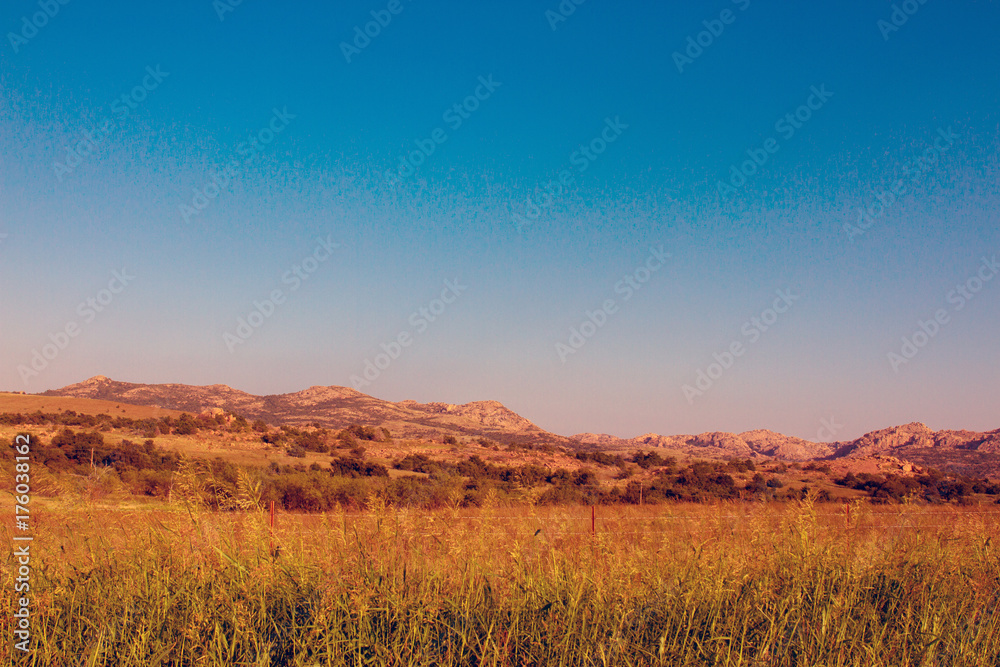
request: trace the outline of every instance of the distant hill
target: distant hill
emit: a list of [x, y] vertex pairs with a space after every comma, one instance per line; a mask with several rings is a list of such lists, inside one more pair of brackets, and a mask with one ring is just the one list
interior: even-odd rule
[[574, 439], [606, 449], [619, 450], [631, 450], [655, 447], [704, 457], [721, 458], [733, 457], [746, 458], [768, 457], [792, 461], [804, 461], [824, 458], [834, 454], [835, 446], [827, 443], [816, 443], [766, 430], [756, 430], [737, 434], [722, 432], [709, 432], [698, 435], [679, 435], [665, 436], [653, 433], [629, 439], [624, 439], [609, 435], [585, 433], [576, 435]]
[[74, 397], [196, 413], [218, 408], [253, 419], [262, 419], [273, 424], [318, 424], [339, 430], [353, 423], [388, 428], [395, 437], [440, 440], [446, 435], [486, 438], [504, 444], [551, 444], [575, 449], [629, 452], [639, 449], [657, 448], [673, 455], [701, 458], [740, 458], [802, 461], [879, 459], [886, 461], [905, 461], [967, 475], [1000, 477], [1000, 429], [984, 432], [943, 430], [936, 432], [917, 422], [874, 431], [850, 442], [816, 443], [767, 430], [754, 430], [741, 433], [709, 432], [696, 435], [663, 435], [652, 433], [628, 439], [605, 434], [582, 433], [570, 438], [548, 432], [495, 401], [479, 401], [458, 405], [435, 402], [423, 404], [410, 400], [395, 402], [382, 400], [343, 386], [316, 386], [294, 393], [258, 396], [223, 385], [141, 384], [115, 381], [101, 375], [82, 382], [32, 396], [21, 396], [25, 400], [46, 396]]
[[973, 476], [987, 476], [993, 479], [1000, 477], [1000, 429], [987, 432], [979, 432], [964, 430], [947, 430], [933, 431], [922, 423], [917, 422], [871, 432], [849, 443], [841, 443], [833, 457], [838, 458], [861, 458], [879, 455], [890, 456], [947, 471]]
[[487, 438], [501, 443], [550, 444], [573, 447], [579, 444], [571, 439], [547, 432], [495, 401], [481, 401], [458, 405], [433, 402], [424, 404], [409, 400], [396, 403], [375, 398], [350, 388], [337, 386], [315, 386], [295, 393], [258, 396], [222, 385], [196, 386], [177, 384], [139, 384], [115, 381], [103, 376], [96, 376], [83, 382], [44, 392], [42, 396], [68, 396], [116, 401], [137, 405], [152, 405], [193, 413], [218, 408], [253, 419], [261, 419], [273, 424], [308, 424], [317, 422], [326, 427], [343, 428], [353, 423], [388, 428], [394, 437], [440, 439], [445, 435]]
[[766, 430], [755, 430], [738, 434], [714, 432], [692, 435], [665, 436], [651, 433], [627, 440], [610, 435], [585, 433], [574, 436], [576, 440], [605, 449], [627, 451], [654, 446], [689, 455], [713, 458], [736, 456], [749, 458], [770, 457], [790, 461], [885, 459], [911, 462], [927, 467], [974, 476], [1000, 477], [1000, 429], [988, 432], [961, 430], [933, 431], [920, 422], [870, 432], [851, 442], [815, 443]]

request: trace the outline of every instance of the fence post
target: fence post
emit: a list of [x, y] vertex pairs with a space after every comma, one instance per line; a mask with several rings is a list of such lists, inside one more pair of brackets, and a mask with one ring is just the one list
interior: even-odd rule
[[592, 505], [591, 527], [592, 531], [592, 536], [596, 534], [596, 505]]
[[846, 516], [847, 542], [847, 549], [848, 555], [850, 558], [851, 550], [851, 545], [850, 522], [850, 500], [845, 504]]

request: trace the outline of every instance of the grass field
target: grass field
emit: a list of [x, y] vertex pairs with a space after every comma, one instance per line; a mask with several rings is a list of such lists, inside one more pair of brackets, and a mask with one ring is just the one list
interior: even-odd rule
[[[1000, 665], [1000, 567], [995, 548], [1000, 515], [988, 507], [852, 505], [849, 526], [844, 506], [833, 504], [681, 504], [650, 507], [598, 507], [593, 534], [589, 508], [491, 507], [430, 512], [389, 509], [373, 497], [366, 512], [278, 516], [272, 535], [262, 513], [215, 513], [157, 502], [131, 505], [52, 501], [33, 509], [31, 654], [11, 650], [12, 618], [5, 613], [0, 621], [5, 639], [1, 664], [64, 665], [626, 665]], [[8, 554], [3, 575], [4, 591], [13, 591], [15, 562]]]
[[160, 418], [165, 416], [178, 417], [183, 413], [180, 411], [149, 406], [141, 406], [112, 401], [94, 399], [52, 396], [41, 396], [33, 394], [19, 394], [7, 392], [0, 392], [0, 412], [19, 413], [74, 411], [85, 414], [96, 414], [103, 413], [116, 417], [121, 416], [137, 419]]

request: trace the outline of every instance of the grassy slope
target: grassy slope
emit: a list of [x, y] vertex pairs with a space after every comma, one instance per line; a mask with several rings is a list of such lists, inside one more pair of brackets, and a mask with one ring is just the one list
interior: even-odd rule
[[110, 401], [79, 398], [43, 396], [0, 392], [0, 413], [21, 413], [26, 414], [38, 411], [49, 413], [72, 411], [79, 413], [96, 415], [102, 413], [115, 417], [120, 416], [135, 419], [160, 418], [165, 416], [178, 417], [183, 413], [179, 411], [147, 406], [138, 406]]

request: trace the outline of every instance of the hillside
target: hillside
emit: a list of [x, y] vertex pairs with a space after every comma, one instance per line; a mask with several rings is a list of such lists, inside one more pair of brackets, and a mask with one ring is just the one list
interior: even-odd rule
[[83, 414], [107, 414], [113, 417], [125, 417], [138, 420], [145, 419], [159, 419], [166, 416], [175, 418], [181, 415], [183, 411], [162, 408], [149, 405], [136, 405], [120, 401], [67, 396], [41, 395], [0, 392], [0, 413], [19, 413], [28, 414], [37, 412], [50, 413], [71, 411]]
[[995, 478], [1000, 476], [1000, 429], [987, 432], [979, 432], [964, 430], [932, 430], [922, 423], [911, 423], [904, 425], [871, 432], [849, 443], [841, 443], [833, 457], [838, 458], [859, 459], [878, 455], [894, 457], [919, 464], [957, 473]]
[[835, 452], [834, 446], [826, 443], [816, 443], [766, 430], [755, 430], [737, 434], [722, 432], [709, 432], [698, 435], [677, 435], [667, 436], [651, 433], [629, 439], [624, 439], [605, 434], [577, 434], [574, 439], [608, 450], [629, 451], [653, 447], [666, 449], [675, 452], [712, 458], [725, 458], [730, 457], [753, 458], [765, 457], [793, 461], [806, 461], [827, 458]]
[[216, 408], [274, 424], [304, 425], [317, 423], [327, 428], [342, 429], [353, 423], [387, 428], [397, 437], [439, 441], [449, 435], [460, 438], [484, 438], [504, 444], [547, 444], [588, 451], [629, 452], [654, 448], [670, 455], [688, 458], [779, 460], [804, 462], [837, 460], [852, 461], [861, 469], [870, 461], [898, 468], [897, 460], [967, 475], [1000, 477], [1000, 429], [988, 432], [960, 430], [933, 431], [923, 424], [915, 423], [876, 430], [850, 442], [818, 443], [761, 429], [741, 433], [709, 432], [696, 435], [663, 435], [651, 433], [628, 439], [606, 434], [582, 433], [569, 438], [548, 432], [494, 400], [477, 401], [459, 405], [436, 402], [421, 403], [411, 400], [391, 403], [343, 386], [316, 386], [294, 393], [258, 396], [223, 385], [141, 384], [115, 381], [100, 375], [87, 380], [36, 396], [22, 396], [20, 400], [31, 401], [46, 396], [97, 400], [198, 414]]
[[65, 396], [109, 400], [138, 405], [154, 405], [195, 414], [216, 408], [274, 424], [300, 425], [318, 423], [325, 427], [339, 429], [354, 423], [387, 428], [397, 437], [409, 438], [440, 439], [445, 435], [486, 438], [503, 443], [576, 445], [571, 439], [547, 432], [495, 401], [480, 401], [457, 405], [433, 402], [424, 404], [409, 400], [396, 403], [372, 397], [347, 387], [317, 385], [295, 393], [257, 396], [222, 385], [196, 386], [177, 384], [139, 384], [115, 381], [103, 376], [96, 376], [83, 382], [44, 392], [43, 396]]
[[851, 462], [859, 469], [867, 469], [865, 462], [875, 463], [875, 469], [891, 464], [896, 467], [905, 462], [966, 475], [995, 478], [1000, 477], [1000, 429], [988, 432], [961, 430], [932, 430], [922, 423], [911, 423], [870, 432], [850, 442], [816, 443], [766, 430], [754, 430], [738, 434], [714, 432], [692, 435], [665, 436], [652, 433], [629, 439], [618, 438], [612, 435], [585, 433], [574, 436], [575, 440], [609, 451], [629, 451], [651, 447], [664, 448], [672, 453], [709, 458], [743, 457], [748, 458], [772, 458], [789, 461], [837, 461]]

